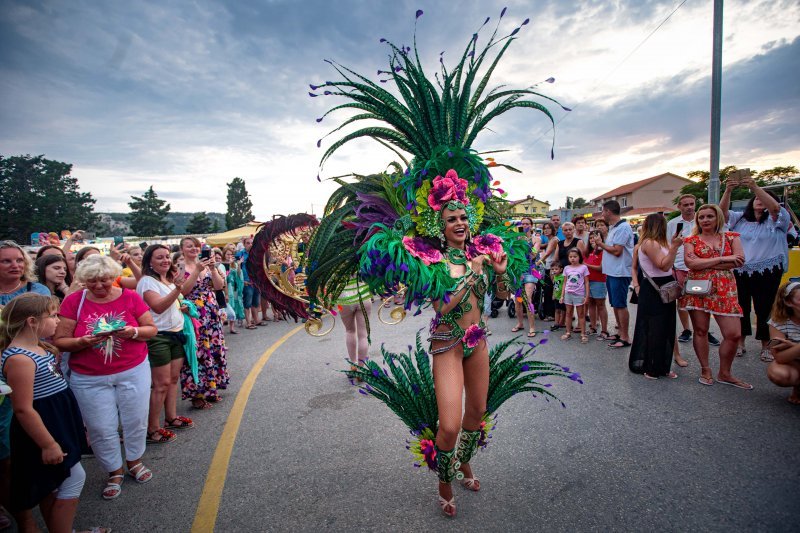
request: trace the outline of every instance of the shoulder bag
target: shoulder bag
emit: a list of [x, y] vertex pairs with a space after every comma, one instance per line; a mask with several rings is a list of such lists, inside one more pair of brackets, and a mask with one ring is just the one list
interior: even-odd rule
[[641, 271], [644, 276], [658, 293], [661, 300], [665, 305], [676, 300], [682, 296], [684, 292], [683, 287], [676, 281], [670, 281], [661, 286], [657, 285], [647, 273], [645, 269], [641, 267]]
[[[710, 279], [704, 280], [694, 280], [690, 278], [686, 280], [683, 294], [703, 297], [711, 295], [713, 291], [713, 286]], [[720, 256], [721, 256], [725, 246], [725, 240], [727, 232], [723, 232], [722, 235], [721, 246], [717, 251]]]

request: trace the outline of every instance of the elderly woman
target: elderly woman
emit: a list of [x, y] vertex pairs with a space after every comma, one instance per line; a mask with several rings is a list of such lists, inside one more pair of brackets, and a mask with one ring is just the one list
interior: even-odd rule
[[[737, 352], [738, 357], [745, 353], [745, 338], [752, 334], [750, 314], [752, 301], [756, 316], [756, 339], [761, 341], [760, 359], [764, 362], [770, 362], [774, 359], [767, 345], [770, 339], [768, 322], [772, 304], [784, 271], [788, 268], [788, 255], [787, 232], [791, 226], [791, 218], [787, 210], [781, 207], [774, 195], [758, 186], [750, 175], [749, 169], [734, 172], [726, 181], [727, 186], [719, 204], [730, 229], [740, 234], [746, 262], [734, 271], [739, 302], [743, 311], [741, 322], [742, 336]], [[735, 187], [748, 187], [754, 195], [743, 212], [729, 211], [731, 192]]]
[[72, 352], [68, 363], [72, 373], [70, 384], [81, 409], [95, 456], [109, 476], [101, 497], [108, 500], [116, 498], [120, 495], [124, 472], [118, 429], [121, 424], [123, 431], [127, 471], [139, 484], [152, 480], [152, 473], [141, 461], [145, 448], [151, 380], [146, 341], [156, 335], [157, 331], [148, 306], [136, 292], [114, 286], [114, 280], [121, 275], [121, 266], [109, 257], [96, 254], [81, 260], [76, 270], [76, 278], [85, 288], [66, 297], [60, 309], [60, 321], [53, 340], [60, 350]]
[[712, 314], [722, 332], [723, 340], [719, 349], [720, 366], [716, 382], [748, 390], [753, 386], [731, 375], [731, 367], [741, 334], [740, 318], [743, 312], [737, 298], [736, 285], [732, 270], [744, 264], [744, 254], [738, 232], [723, 232], [724, 221], [721, 209], [716, 204], [705, 204], [696, 211], [693, 235], [684, 240], [684, 259], [689, 271], [687, 286], [692, 285], [692, 281], [710, 282], [710, 290], [703, 294], [685, 294], [679, 301], [680, 309], [688, 311], [694, 330], [693, 345], [701, 367], [700, 384], [713, 385], [714, 381], [709, 362], [708, 328]]

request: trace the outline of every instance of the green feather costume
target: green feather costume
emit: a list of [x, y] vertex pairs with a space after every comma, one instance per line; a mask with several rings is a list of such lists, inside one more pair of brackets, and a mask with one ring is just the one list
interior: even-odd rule
[[[529, 243], [501, 216], [506, 196], [491, 176], [490, 167], [515, 168], [499, 164], [472, 148], [473, 142], [495, 117], [515, 108], [539, 110], [554, 124], [553, 116], [536, 98], [556, 102], [531, 88], [513, 89], [501, 86], [486, 92], [491, 75], [522, 26], [529, 24], [527, 20], [503, 38], [496, 27], [485, 46], [478, 48], [478, 32], [470, 38], [456, 66], [449, 71], [440, 57], [440, 69], [433, 81], [426, 76], [416, 46], [416, 31], [413, 47], [399, 47], [381, 38], [390, 49], [389, 70], [378, 72], [397, 89], [393, 94], [368, 78], [332, 61], [327, 61], [343, 79], [310, 86], [310, 96], [335, 96], [348, 100], [327, 111], [318, 122], [339, 109], [357, 112], [325, 136], [341, 132], [346, 127], [366, 120], [382, 122], [344, 134], [324, 151], [319, 167], [343, 145], [354, 139], [369, 137], [395, 152], [402, 163], [391, 163], [384, 173], [332, 178], [340, 186], [327, 202], [322, 222], [309, 243], [306, 259], [307, 286], [312, 314], [333, 306], [345, 286], [356, 276], [374, 293], [383, 296], [403, 290], [406, 309], [416, 306], [417, 314], [434, 300], [446, 300], [457, 288], [457, 280], [451, 277], [442, 245], [442, 208], [455, 205], [466, 210], [472, 239], [467, 244], [467, 258], [503, 251], [509, 259], [502, 281], [520, 296], [523, 276], [531, 271]], [[419, 461], [415, 464], [436, 468], [433, 446], [438, 417], [428, 353], [422, 347], [418, 334], [416, 348], [400, 355], [382, 350], [386, 369], [372, 361], [346, 374], [363, 382], [359, 392], [379, 398], [407, 424], [415, 438], [408, 445]], [[535, 345], [515, 341], [498, 344], [491, 350], [489, 399], [479, 444], [485, 446], [498, 407], [514, 394], [529, 391], [548, 397], [555, 397], [535, 380], [545, 376], [565, 376], [579, 382], [580, 376], [558, 365], [531, 360]], [[502, 357], [511, 346], [518, 348], [514, 356]]]

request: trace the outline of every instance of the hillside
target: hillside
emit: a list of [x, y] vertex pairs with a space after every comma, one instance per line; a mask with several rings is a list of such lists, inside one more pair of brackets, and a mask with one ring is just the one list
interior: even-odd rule
[[[100, 216], [100, 222], [95, 230], [97, 237], [109, 237], [117, 235], [130, 235], [130, 228], [127, 221], [127, 213], [115, 213], [98, 213]], [[172, 234], [185, 234], [188, 222], [195, 213], [191, 212], [171, 212], [167, 215], [167, 219], [173, 227]], [[226, 230], [224, 213], [206, 212], [211, 221], [218, 220], [220, 231]]]

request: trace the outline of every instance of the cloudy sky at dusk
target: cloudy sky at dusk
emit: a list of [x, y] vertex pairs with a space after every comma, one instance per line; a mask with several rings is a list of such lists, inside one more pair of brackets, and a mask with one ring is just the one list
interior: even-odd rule
[[[316, 181], [321, 150], [316, 141], [347, 116], [344, 112], [318, 124], [314, 120], [340, 100], [308, 97], [308, 84], [337, 78], [324, 59], [332, 59], [374, 79], [387, 65], [388, 50], [379, 38], [410, 45], [416, 9], [426, 12], [418, 21], [418, 46], [431, 75], [441, 50], [451, 65], [485, 17], [491, 15], [490, 30], [504, 5], [509, 8], [499, 27], [505, 34], [530, 17], [493, 77], [493, 83], [524, 87], [553, 76], [557, 81], [541, 90], [574, 110], [570, 114], [551, 106], [556, 119], [555, 160], [549, 160], [553, 130], [541, 113], [521, 109], [496, 120], [474, 145], [479, 150], [510, 149], [497, 160], [519, 168], [524, 173], [495, 172], [512, 199], [530, 194], [560, 206], [566, 196], [589, 198], [617, 185], [669, 171], [680, 174], [709, 167], [710, 81], [713, 1], [687, 0], [649, 39], [645, 38], [681, 4], [681, 0], [605, 1], [531, 0], [442, 2], [393, 0], [184, 2], [128, 2], [0, 0], [0, 151], [2, 155], [36, 154], [71, 163], [82, 189], [95, 195], [98, 211], [127, 211], [127, 200], [151, 186], [178, 211], [225, 211], [226, 182], [237, 176], [245, 178], [258, 220], [276, 213], [319, 212], [333, 186]], [[800, 5], [796, 1], [725, 1], [721, 163], [761, 169], [800, 162]], [[362, 140], [344, 147], [325, 166], [321, 177], [382, 171], [394, 155], [373, 141]]]

